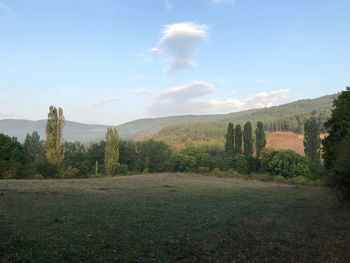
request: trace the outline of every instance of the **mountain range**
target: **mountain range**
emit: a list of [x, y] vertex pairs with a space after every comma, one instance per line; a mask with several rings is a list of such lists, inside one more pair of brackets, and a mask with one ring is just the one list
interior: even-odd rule
[[[103, 140], [108, 127], [113, 127], [117, 128], [119, 134], [122, 139], [130, 139], [141, 138], [147, 136], [152, 136], [168, 125], [218, 121], [255, 121], [259, 120], [264, 121], [298, 114], [318, 112], [330, 111], [332, 107], [332, 102], [338, 94], [334, 94], [311, 99], [300, 100], [286, 104], [267, 108], [253, 109], [225, 114], [203, 115], [196, 115], [174, 116], [158, 118], [149, 118], [136, 120], [117, 126], [98, 125], [88, 124], [70, 121], [66, 121], [63, 134], [63, 139], [67, 141], [79, 141], [86, 144]], [[16, 138], [21, 142], [25, 141], [26, 134], [37, 131], [43, 140], [45, 137], [46, 120], [40, 120], [36, 121], [13, 119], [4, 119], [0, 121], [0, 132]]]

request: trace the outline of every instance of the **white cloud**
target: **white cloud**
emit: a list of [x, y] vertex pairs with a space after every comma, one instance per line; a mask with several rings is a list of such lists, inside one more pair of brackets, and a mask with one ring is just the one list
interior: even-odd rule
[[262, 79], [258, 79], [257, 82], [262, 83], [265, 81]]
[[139, 94], [150, 95], [154, 93], [150, 90], [148, 89], [147, 89], [140, 89], [136, 90], [130, 91], [132, 93]]
[[235, 0], [212, 0], [211, 3], [214, 4], [234, 4], [235, 2]]
[[197, 49], [200, 42], [208, 38], [208, 32], [207, 34], [208, 27], [203, 24], [198, 24], [191, 22], [184, 22], [165, 26], [163, 31], [163, 35], [155, 47], [151, 49], [151, 52], [160, 56], [164, 58], [167, 64], [166, 71], [168, 72], [172, 72], [188, 67], [194, 66], [196, 65], [191, 59]]
[[146, 79], [146, 75], [136, 75], [131, 78], [134, 80], [142, 80]]
[[111, 103], [120, 101], [120, 97], [109, 97], [111, 98], [107, 98], [101, 99], [92, 104], [93, 107], [97, 108], [101, 108], [105, 106], [106, 104], [110, 104]]
[[170, 1], [168, 0], [164, 0], [164, 2], [166, 9], [170, 10], [170, 9], [174, 8], [173, 7]]
[[12, 9], [1, 3], [0, 4], [0, 21], [1, 23], [5, 23], [5, 24], [9, 22], [15, 15], [14, 11]]
[[225, 113], [250, 109], [255, 108], [271, 107], [288, 101], [288, 94], [291, 92], [287, 89], [285, 89], [269, 92], [271, 93], [264, 92], [253, 95], [241, 100], [235, 98], [231, 98], [224, 100], [199, 100], [196, 98], [213, 93], [215, 90], [214, 86], [208, 83], [201, 81], [195, 81], [189, 84], [177, 87], [170, 88], [159, 93], [154, 96], [148, 108], [148, 110], [151, 114], [159, 116], [194, 114], [210, 114]]

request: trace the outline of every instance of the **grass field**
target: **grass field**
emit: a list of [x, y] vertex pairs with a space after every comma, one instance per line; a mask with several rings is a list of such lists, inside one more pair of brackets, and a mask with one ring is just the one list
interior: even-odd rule
[[283, 185], [268, 183], [185, 174], [157, 174], [98, 179], [64, 180], [0, 180], [0, 262], [211, 262], [350, 262], [350, 210], [339, 205], [327, 189], [320, 187]]

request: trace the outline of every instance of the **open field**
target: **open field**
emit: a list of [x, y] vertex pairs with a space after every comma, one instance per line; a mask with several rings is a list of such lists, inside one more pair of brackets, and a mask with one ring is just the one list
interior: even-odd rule
[[[299, 154], [304, 155], [305, 155], [304, 150], [304, 143], [303, 145], [304, 135], [302, 134], [298, 134], [291, 132], [274, 132], [272, 133], [268, 133], [267, 136], [267, 143], [266, 147], [269, 148], [273, 148], [277, 150], [293, 150]], [[323, 139], [326, 135], [327, 134], [321, 134], [321, 139]]]
[[320, 187], [281, 185], [277, 184], [185, 174], [157, 174], [98, 179], [64, 180], [0, 180], [0, 262], [109, 262], [317, 262], [350, 262], [350, 210], [339, 205], [327, 189]]

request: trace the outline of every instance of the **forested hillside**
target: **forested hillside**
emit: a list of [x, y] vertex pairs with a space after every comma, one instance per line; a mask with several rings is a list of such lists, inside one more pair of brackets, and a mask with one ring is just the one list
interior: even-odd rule
[[264, 122], [265, 130], [269, 132], [284, 131], [291, 131], [297, 133], [304, 133], [304, 122], [312, 116], [315, 117], [321, 133], [325, 133], [324, 122], [328, 120], [331, 114], [332, 102], [337, 95], [330, 95], [311, 100], [302, 100], [279, 106], [261, 109], [257, 109], [234, 113], [227, 114], [225, 119], [217, 121], [204, 122], [188, 124], [178, 124], [170, 125], [161, 129], [157, 134], [152, 137], [157, 140], [163, 141], [177, 148], [199, 145], [207, 150], [222, 149], [226, 132], [227, 126], [229, 122], [243, 126], [246, 121], [252, 121], [254, 130], [256, 122], [260, 120]]
[[[156, 139], [161, 139], [169, 142], [171, 141], [194, 140], [205, 139], [207, 142], [211, 138], [221, 138], [225, 132], [225, 128], [229, 121], [242, 124], [248, 120], [254, 122], [261, 119], [265, 124], [267, 130], [272, 131], [278, 131], [282, 130], [286, 131], [303, 132], [303, 123], [311, 114], [315, 115], [319, 120], [321, 132], [323, 131], [322, 123], [329, 117], [333, 99], [338, 95], [334, 94], [314, 99], [302, 100], [283, 105], [260, 109], [256, 109], [226, 114], [192, 116], [192, 115], [142, 119], [129, 122], [116, 127], [121, 138], [126, 139], [132, 139], [155, 135]], [[86, 143], [96, 142], [103, 139], [108, 126], [104, 125], [93, 125], [67, 121], [64, 131], [63, 138], [67, 141], [79, 141]], [[35, 121], [23, 120], [0, 120], [0, 132], [10, 136], [17, 137], [20, 142], [24, 141], [26, 134], [37, 130], [39, 134], [44, 139], [46, 120]]]

